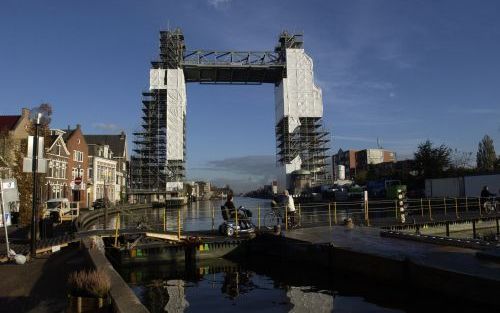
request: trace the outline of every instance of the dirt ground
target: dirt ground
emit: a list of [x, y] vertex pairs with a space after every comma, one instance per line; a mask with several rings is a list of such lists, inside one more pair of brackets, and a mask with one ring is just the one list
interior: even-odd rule
[[40, 256], [23, 265], [17, 265], [12, 263], [4, 264], [0, 264], [0, 312], [64, 312], [68, 303], [67, 290], [66, 285], [69, 273], [76, 270], [87, 268], [88, 264], [84, 252], [78, 247], [67, 247], [56, 253], [45, 256]]

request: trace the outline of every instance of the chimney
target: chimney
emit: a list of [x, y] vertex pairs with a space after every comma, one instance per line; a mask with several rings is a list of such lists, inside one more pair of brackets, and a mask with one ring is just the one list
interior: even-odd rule
[[125, 138], [125, 132], [122, 130], [120, 134], [120, 139], [124, 140]]
[[23, 118], [25, 116], [29, 116], [30, 114], [30, 110], [27, 108], [22, 108], [22, 114]]

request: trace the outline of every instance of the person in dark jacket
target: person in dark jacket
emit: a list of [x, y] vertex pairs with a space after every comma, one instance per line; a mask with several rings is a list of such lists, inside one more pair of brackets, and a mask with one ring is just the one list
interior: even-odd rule
[[246, 214], [242, 211], [236, 208], [233, 201], [233, 195], [229, 194], [226, 201], [224, 205], [226, 206], [229, 211], [229, 216], [232, 220], [236, 218], [236, 214], [238, 214], [238, 221], [241, 227], [242, 226], [247, 226], [246, 221], [247, 223], [248, 218]]
[[488, 198], [494, 196], [496, 195], [492, 193], [489, 190], [488, 186], [484, 186], [481, 192], [481, 198]]

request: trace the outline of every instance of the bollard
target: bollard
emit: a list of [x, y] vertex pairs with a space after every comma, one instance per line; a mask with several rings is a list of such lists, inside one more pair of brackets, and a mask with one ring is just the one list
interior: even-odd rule
[[365, 212], [366, 210], [365, 215], [366, 225], [369, 226], [370, 226], [369, 211], [369, 204], [368, 199], [365, 203]]
[[178, 210], [178, 219], [177, 217], [178, 230], [177, 235], [179, 241], [181, 237], [181, 216], [180, 207]]
[[167, 230], [167, 221], [166, 210], [166, 206], [163, 211], [163, 232], [166, 232]]
[[258, 207], [258, 228], [260, 231], [261, 225], [261, 213], [260, 204]]
[[447, 215], [447, 208], [446, 197], [443, 198], [444, 210], [444, 214]]
[[334, 204], [334, 223], [337, 224], [338, 224], [337, 217], [337, 205], [335, 201]]
[[424, 214], [423, 200], [421, 197], [420, 201], [421, 211], [421, 215], [423, 218]]
[[328, 211], [329, 223], [329, 227], [332, 227], [331, 212], [331, 205], [329, 202], [328, 207]]
[[428, 199], [428, 205], [429, 215], [429, 219], [432, 221], [433, 220], [432, 215], [431, 201], [432, 200]]
[[118, 232], [120, 225], [120, 213], [118, 212], [115, 224], [115, 237], [114, 246], [117, 247], [118, 245]]
[[458, 209], [458, 202], [456, 197], [455, 200], [455, 211], [457, 220], [459, 218]]

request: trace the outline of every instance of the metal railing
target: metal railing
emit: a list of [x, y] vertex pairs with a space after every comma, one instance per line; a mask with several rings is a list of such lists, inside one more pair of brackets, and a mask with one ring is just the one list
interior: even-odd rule
[[[106, 219], [102, 216], [95, 218], [92, 224], [94, 229], [114, 229], [118, 237], [118, 230], [141, 230], [155, 232], [171, 233], [181, 238], [183, 234], [197, 232], [217, 232], [219, 224], [224, 223], [219, 207], [211, 205], [204, 208], [190, 208], [185, 206], [177, 208], [156, 208], [140, 206], [134, 207], [124, 207], [112, 213]], [[393, 200], [371, 200], [369, 201], [356, 201], [296, 204], [295, 221], [299, 227], [332, 226], [344, 223], [349, 219], [356, 225], [387, 227], [395, 225], [402, 225], [401, 212], [397, 202]], [[433, 198], [411, 199], [406, 200], [406, 224], [429, 223], [436, 222], [473, 219], [488, 217], [499, 217], [498, 211], [486, 212], [484, 206], [486, 199], [465, 197], [461, 198], [445, 198]], [[283, 221], [288, 220], [289, 211], [283, 206], [273, 208], [257, 206], [249, 209], [252, 213], [252, 220], [258, 230], [271, 229], [265, 217], [273, 210], [282, 218], [276, 218], [276, 223], [288, 230], [289, 225]]]

